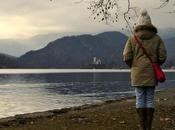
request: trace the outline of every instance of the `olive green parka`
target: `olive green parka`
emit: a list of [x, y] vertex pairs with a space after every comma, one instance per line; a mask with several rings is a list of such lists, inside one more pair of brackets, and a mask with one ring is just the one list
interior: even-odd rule
[[[134, 36], [132, 36], [128, 39], [123, 52], [123, 59], [131, 68], [131, 85], [136, 87], [141, 86], [156, 86], [157, 83], [155, 79], [155, 75], [154, 74], [153, 69], [149, 60], [143, 52], [142, 50], [137, 43], [134, 38]], [[161, 36], [157, 35], [157, 28], [152, 25], [141, 25], [135, 27], [134, 33], [142, 44], [153, 61], [159, 63], [161, 66], [165, 61], [167, 56], [166, 49], [164, 43], [160, 37]]]

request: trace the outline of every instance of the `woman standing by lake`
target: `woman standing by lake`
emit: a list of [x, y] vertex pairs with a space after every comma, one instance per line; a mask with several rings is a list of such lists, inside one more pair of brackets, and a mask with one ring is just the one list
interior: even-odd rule
[[149, 59], [148, 58], [142, 50], [134, 37], [136, 36], [146, 50], [149, 55], [153, 61], [159, 63], [161, 66], [165, 61], [167, 56], [165, 46], [162, 40], [158, 34], [157, 36], [157, 28], [152, 24], [151, 19], [149, 15], [146, 10], [142, 10], [138, 19], [136, 27], [134, 29], [134, 35], [129, 38], [125, 46], [123, 54], [123, 59], [130, 68], [131, 66], [131, 84], [134, 88], [135, 86], [136, 102], [136, 108], [140, 122], [140, 124], [141, 130], [151, 130], [155, 106], [154, 103], [155, 87], [157, 84], [152, 66]]

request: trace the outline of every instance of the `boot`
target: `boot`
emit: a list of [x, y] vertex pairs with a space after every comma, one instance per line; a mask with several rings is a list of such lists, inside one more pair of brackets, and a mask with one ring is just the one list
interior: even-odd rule
[[146, 108], [137, 108], [138, 117], [139, 117], [140, 126], [141, 130], [146, 130], [146, 119], [147, 115], [146, 117], [147, 113], [146, 114], [147, 110]]
[[154, 112], [154, 108], [147, 108], [147, 116], [146, 127], [147, 129], [145, 130], [151, 130], [152, 128], [152, 124]]

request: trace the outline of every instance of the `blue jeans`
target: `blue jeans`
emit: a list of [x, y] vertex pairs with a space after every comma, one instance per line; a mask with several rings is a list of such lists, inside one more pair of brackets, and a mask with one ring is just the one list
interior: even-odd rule
[[135, 88], [136, 100], [136, 108], [152, 108], [156, 107], [154, 105], [154, 101], [155, 87], [137, 87]]

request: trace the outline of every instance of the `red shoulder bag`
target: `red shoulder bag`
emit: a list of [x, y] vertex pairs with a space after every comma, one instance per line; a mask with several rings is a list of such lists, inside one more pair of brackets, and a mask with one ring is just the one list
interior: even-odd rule
[[162, 83], [163, 82], [166, 80], [165, 74], [158, 63], [154, 62], [153, 61], [149, 55], [148, 54], [146, 50], [143, 46], [142, 44], [138, 39], [136, 35], [134, 35], [134, 37], [137, 43], [144, 53], [148, 58], [150, 61], [152, 65], [153, 70], [155, 75], [155, 77], [157, 81], [158, 82]]

